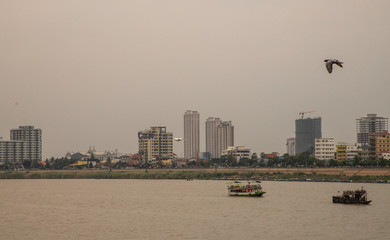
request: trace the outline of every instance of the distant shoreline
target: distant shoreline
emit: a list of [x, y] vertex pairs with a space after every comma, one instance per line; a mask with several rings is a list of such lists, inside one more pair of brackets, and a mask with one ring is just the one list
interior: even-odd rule
[[224, 180], [247, 179], [277, 181], [313, 181], [336, 182], [340, 181], [345, 182], [381, 182], [390, 183], [390, 168], [226, 168], [222, 169], [149, 169], [109, 170], [86, 169], [84, 170], [42, 170], [0, 171], [0, 179], [189, 179], [212, 180]]

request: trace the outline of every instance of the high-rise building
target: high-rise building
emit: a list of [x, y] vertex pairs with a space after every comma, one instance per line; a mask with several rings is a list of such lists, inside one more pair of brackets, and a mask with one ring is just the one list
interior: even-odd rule
[[12, 164], [23, 163], [23, 161], [28, 160], [27, 155], [28, 151], [27, 150], [27, 142], [25, 141], [8, 141], [2, 140], [0, 137], [0, 163], [10, 163]]
[[138, 132], [139, 153], [142, 157], [142, 160], [147, 163], [157, 160], [171, 161], [173, 158], [173, 151], [172, 132], [167, 132], [165, 127], [158, 126], [160, 127], [152, 127], [148, 130]]
[[210, 153], [210, 158], [220, 158], [222, 151], [226, 149], [230, 146], [234, 146], [234, 127], [230, 121], [223, 121], [218, 118], [209, 117], [206, 122], [206, 152]]
[[187, 159], [195, 158], [198, 157], [199, 152], [200, 148], [199, 149], [200, 143], [200, 137], [199, 118], [200, 114], [196, 111], [187, 110], [184, 115], [184, 157]]
[[300, 154], [308, 150], [312, 147], [314, 148], [315, 146], [315, 138], [322, 138], [321, 123], [321, 118], [306, 118], [304, 119], [297, 119], [295, 122], [295, 154]]
[[295, 138], [288, 138], [286, 144], [286, 151], [289, 156], [294, 156], [295, 154]]
[[356, 119], [357, 135], [357, 142], [363, 144], [363, 145], [368, 144], [369, 144], [369, 134], [377, 132], [381, 132], [389, 130], [388, 129], [388, 118], [381, 117], [377, 117], [377, 114], [367, 114], [367, 117], [363, 117], [359, 119]]
[[26, 159], [30, 161], [42, 161], [42, 131], [43, 130], [34, 128], [34, 126], [20, 126], [19, 129], [11, 129], [10, 134], [10, 140], [13, 141], [25, 141], [26, 155], [27, 153]]
[[234, 127], [231, 123], [231, 121], [224, 121], [217, 126], [217, 150], [216, 157], [221, 157], [221, 152], [229, 147], [235, 146], [234, 145]]
[[210, 158], [216, 158], [217, 156], [218, 149], [217, 146], [217, 128], [222, 121], [218, 118], [210, 117], [206, 120], [205, 126], [206, 130], [205, 135], [206, 136], [205, 140], [206, 144], [206, 152], [208, 152], [210, 156]]
[[321, 160], [330, 160], [335, 158], [335, 143], [333, 138], [316, 138], [315, 141], [315, 150], [314, 154], [316, 159]]

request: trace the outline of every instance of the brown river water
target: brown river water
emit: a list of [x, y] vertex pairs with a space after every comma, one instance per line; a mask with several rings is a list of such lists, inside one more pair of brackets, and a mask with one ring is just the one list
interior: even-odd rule
[[[226, 181], [210, 180], [206, 181], [166, 180], [116, 180], [74, 179], [70, 180], [0, 180], [0, 239], [355, 239], [390, 239], [390, 184], [289, 182], [262, 182], [263, 190], [268, 192], [261, 198], [228, 197]], [[369, 199], [373, 201], [370, 205], [353, 205], [333, 204], [331, 197], [339, 191], [351, 189], [356, 190], [362, 186], [367, 190]]]

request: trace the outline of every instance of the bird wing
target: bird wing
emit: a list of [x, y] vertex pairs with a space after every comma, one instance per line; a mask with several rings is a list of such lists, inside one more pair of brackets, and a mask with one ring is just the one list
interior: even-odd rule
[[342, 62], [336, 61], [335, 64], [336, 64], [340, 67], [343, 68], [342, 64], [344, 63]]
[[326, 67], [329, 73], [333, 72], [332, 71], [332, 67], [333, 61], [327, 61], [326, 63]]

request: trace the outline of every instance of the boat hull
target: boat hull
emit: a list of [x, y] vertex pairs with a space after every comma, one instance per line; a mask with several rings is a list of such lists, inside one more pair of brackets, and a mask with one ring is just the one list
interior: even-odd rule
[[260, 191], [256, 192], [245, 192], [247, 193], [239, 192], [229, 192], [229, 196], [246, 197], [262, 197], [262, 195], [266, 192]]
[[371, 201], [372, 200], [366, 201], [368, 200], [363, 201], [365, 200], [360, 200], [352, 198], [345, 198], [341, 196], [333, 196], [332, 201], [333, 199], [333, 203], [351, 204], [364, 204], [366, 205], [370, 203]]

